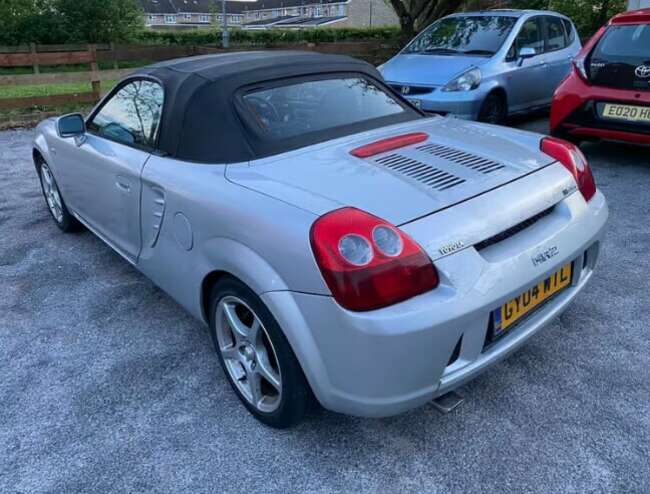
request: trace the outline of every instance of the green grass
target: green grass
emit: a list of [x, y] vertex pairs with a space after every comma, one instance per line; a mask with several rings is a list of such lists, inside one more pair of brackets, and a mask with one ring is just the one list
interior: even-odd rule
[[[40, 73], [55, 73], [86, 72], [91, 70], [89, 64], [74, 64], [70, 65], [43, 65], [39, 66]], [[0, 67], [0, 76], [5, 75], [17, 75], [34, 74], [32, 66], [24, 66], [22, 67]], [[118, 62], [118, 68], [123, 69], [136, 68], [150, 64], [150, 61], [142, 60], [138, 61], [130, 61]], [[114, 68], [113, 62], [100, 62], [98, 65], [99, 70], [110, 70]]]
[[[34, 97], [91, 92], [92, 88], [90, 82], [81, 82], [79, 83], [64, 83], [33, 85], [7, 86], [0, 86], [0, 98], [9, 98]], [[104, 92], [109, 90], [115, 85], [117, 81], [103, 81], [101, 87]]]

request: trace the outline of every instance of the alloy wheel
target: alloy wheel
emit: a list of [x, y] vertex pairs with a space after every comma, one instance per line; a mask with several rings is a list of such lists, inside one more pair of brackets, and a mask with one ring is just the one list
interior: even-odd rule
[[270, 338], [260, 319], [244, 301], [234, 296], [225, 296], [217, 304], [215, 316], [215, 328], [219, 350], [230, 378], [247, 401], [260, 412], [271, 413], [280, 406], [282, 395], [282, 381], [278, 358]]
[[41, 179], [44, 193], [49, 209], [55, 220], [60, 224], [63, 220], [63, 205], [59, 191], [55, 180], [47, 164], [43, 163], [41, 166]]

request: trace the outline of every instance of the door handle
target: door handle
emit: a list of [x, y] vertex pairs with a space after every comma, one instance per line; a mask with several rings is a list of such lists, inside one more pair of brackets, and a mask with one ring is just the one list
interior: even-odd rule
[[119, 181], [117, 181], [116, 184], [117, 188], [126, 193], [129, 193], [131, 189], [130, 185]]

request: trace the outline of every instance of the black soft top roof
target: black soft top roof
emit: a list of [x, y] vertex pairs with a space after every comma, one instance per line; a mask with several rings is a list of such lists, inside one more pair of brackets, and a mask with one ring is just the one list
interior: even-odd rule
[[158, 144], [158, 149], [165, 154], [182, 160], [212, 163], [229, 163], [246, 161], [286, 150], [282, 149], [261, 148], [250, 142], [243, 122], [235, 108], [235, 93], [242, 87], [279, 79], [333, 73], [360, 73], [377, 81], [382, 87], [387, 88], [376, 69], [368, 63], [346, 56], [329, 55], [295, 51], [256, 51], [200, 56], [163, 62], [137, 70], [134, 75], [152, 77], [162, 82], [165, 90], [165, 100]]

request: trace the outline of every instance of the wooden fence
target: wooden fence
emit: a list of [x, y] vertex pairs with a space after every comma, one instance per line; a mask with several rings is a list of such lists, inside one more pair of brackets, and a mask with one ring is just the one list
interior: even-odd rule
[[[68, 104], [91, 104], [98, 101], [102, 93], [102, 82], [121, 79], [135, 69], [119, 69], [119, 62], [139, 62], [146, 63], [196, 55], [257, 49], [297, 49], [336, 54], [345, 54], [361, 58], [373, 63], [379, 63], [391, 56], [394, 51], [392, 46], [374, 42], [338, 42], [332, 43], [279, 45], [267, 46], [240, 46], [227, 50], [214, 46], [180, 45], [37, 45], [33, 44], [15, 47], [0, 47], [0, 67], [31, 67], [33, 73], [21, 75], [0, 75], [0, 86], [13, 86], [88, 82], [88, 91], [80, 93], [32, 97], [0, 98], [0, 110], [19, 109], [36, 107], [57, 106]], [[71, 72], [43, 73], [43, 66], [78, 65], [89, 65], [89, 71]], [[112, 68], [100, 71], [100, 64]]]

